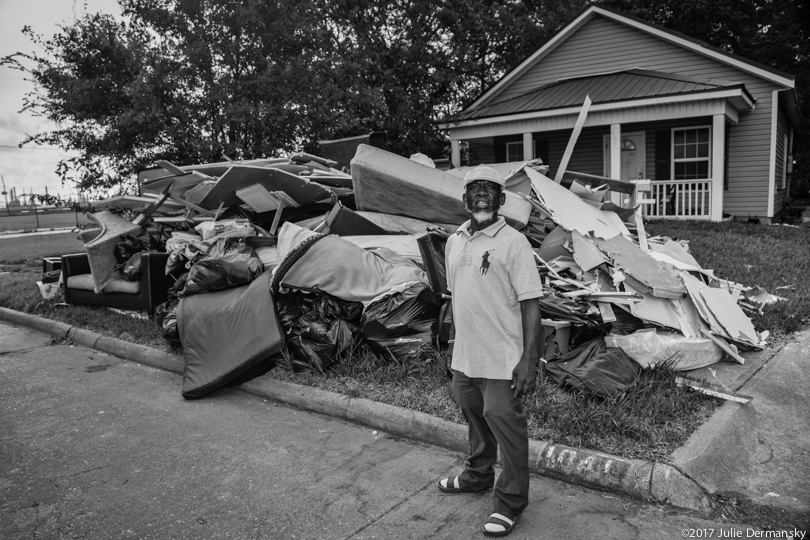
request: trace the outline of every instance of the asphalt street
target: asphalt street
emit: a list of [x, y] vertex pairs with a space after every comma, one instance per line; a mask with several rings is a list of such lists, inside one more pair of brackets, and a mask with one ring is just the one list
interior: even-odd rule
[[[440, 478], [461, 471], [463, 456], [439, 448], [418, 444], [328, 417], [287, 408], [233, 388], [196, 401], [185, 401], [180, 394], [181, 376], [145, 366], [52, 338], [31, 330], [0, 324], [0, 539], [30, 539], [326, 539], [485, 538], [480, 529], [492, 507], [491, 495], [447, 495], [434, 488]], [[510, 539], [606, 539], [743, 538], [762, 537], [763, 531], [746, 525], [709, 521], [694, 513], [592, 490], [535, 475], [531, 480], [531, 501]]]

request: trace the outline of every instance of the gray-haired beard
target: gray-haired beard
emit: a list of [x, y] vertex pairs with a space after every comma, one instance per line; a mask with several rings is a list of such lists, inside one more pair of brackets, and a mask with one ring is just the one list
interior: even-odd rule
[[494, 212], [492, 211], [473, 210], [465, 201], [465, 208], [471, 215], [473, 219], [479, 224], [489, 222], [494, 216]]
[[494, 214], [493, 212], [483, 211], [477, 211], [472, 213], [472, 217], [476, 222], [480, 224], [485, 223], [493, 219]]

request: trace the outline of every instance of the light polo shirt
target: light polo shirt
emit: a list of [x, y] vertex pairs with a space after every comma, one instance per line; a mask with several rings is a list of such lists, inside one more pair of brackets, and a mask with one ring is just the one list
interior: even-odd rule
[[447, 241], [445, 255], [448, 288], [451, 292], [455, 333], [455, 343], [451, 367], [473, 378], [511, 380], [513, 371], [523, 353], [523, 337], [520, 301], [542, 296], [542, 286], [529, 241], [521, 234], [507, 224], [501, 216], [495, 223], [471, 236], [469, 232], [470, 221], [465, 222]]

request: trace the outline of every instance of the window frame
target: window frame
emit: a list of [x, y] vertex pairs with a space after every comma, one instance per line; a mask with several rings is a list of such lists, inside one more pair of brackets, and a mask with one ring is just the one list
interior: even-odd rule
[[[506, 162], [514, 162], [523, 161], [523, 140], [519, 141], [513, 141], [505, 143], [505, 152]], [[515, 147], [519, 149], [519, 153], [521, 157], [518, 159], [510, 159], [510, 147]]]
[[[711, 180], [712, 162], [712, 126], [708, 125], [698, 125], [694, 126], [673, 127], [670, 131], [670, 178], [674, 181], [707, 180]], [[706, 130], [708, 134], [708, 157], [680, 158], [675, 158], [675, 136], [676, 132], [684, 132], [689, 130]], [[698, 178], [676, 179], [675, 170], [676, 163], [697, 163], [700, 162], [707, 162], [707, 174], [706, 178]]]

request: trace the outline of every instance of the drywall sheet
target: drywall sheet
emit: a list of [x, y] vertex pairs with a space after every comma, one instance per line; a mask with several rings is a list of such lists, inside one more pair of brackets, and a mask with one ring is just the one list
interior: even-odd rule
[[[470, 217], [463, 204], [463, 179], [386, 151], [366, 145], [360, 145], [351, 165], [354, 192], [357, 210], [370, 211], [406, 216], [430, 222], [460, 225]], [[531, 203], [507, 191], [506, 202], [499, 212], [512, 227], [523, 228], [527, 224], [531, 209]]]
[[536, 250], [537, 255], [541, 257], [545, 262], [551, 261], [559, 257], [570, 257], [571, 252], [566, 246], [566, 244], [570, 245], [572, 239], [572, 235], [562, 227], [556, 227], [548, 233], [541, 244], [540, 248]]
[[606, 262], [607, 261], [603, 254], [590, 239], [585, 237], [575, 230], [572, 234], [573, 254], [574, 259], [583, 271], [589, 271]]
[[569, 189], [572, 192], [582, 199], [594, 203], [601, 204], [603, 201], [608, 188], [607, 185], [603, 185], [594, 187], [587, 186], [578, 182], [579, 181], [574, 180]]
[[625, 282], [624, 286], [627, 292], [634, 292], [638, 294], [642, 297], [641, 301], [630, 304], [630, 310], [632, 314], [640, 319], [674, 329], [680, 329], [681, 325], [679, 318], [668, 299], [658, 298], [638, 291]]
[[722, 325], [710, 309], [704, 299], [701, 290], [706, 287], [704, 283], [687, 272], [681, 272], [680, 276], [687, 289], [688, 294], [701, 318], [707, 323], [712, 333], [726, 338], [730, 338]]
[[731, 337], [735, 340], [748, 343], [754, 346], [759, 346], [759, 337], [751, 321], [737, 304], [730, 294], [724, 289], [708, 287], [702, 287], [701, 293], [709, 308]]
[[330, 200], [332, 192], [326, 187], [277, 168], [272, 168], [238, 165], [233, 165], [219, 179], [214, 186], [200, 201], [198, 206], [209, 210], [218, 208], [221, 202], [225, 207], [242, 204], [241, 200], [235, 193], [239, 190], [257, 184], [261, 185], [271, 192], [280, 191], [285, 193], [302, 206]]
[[655, 242], [649, 242], [650, 249], [656, 252], [663, 253], [687, 265], [700, 268], [699, 264], [683, 245], [671, 239], [662, 245]]
[[577, 231], [584, 235], [591, 233], [598, 238], [612, 238], [624, 233], [626, 228], [618, 227], [608, 213], [588, 204], [571, 191], [559, 185], [547, 177], [529, 168], [524, 168], [525, 172], [530, 178], [534, 192], [546, 208], [550, 211], [555, 222], [569, 231]]
[[675, 268], [670, 265], [658, 262], [647, 253], [643, 251], [635, 244], [621, 235], [607, 240], [597, 239], [596, 243], [600, 249], [612, 258], [615, 266], [619, 267], [627, 274], [651, 289], [653, 295], [659, 298], [680, 299], [687, 293], [686, 289]]

